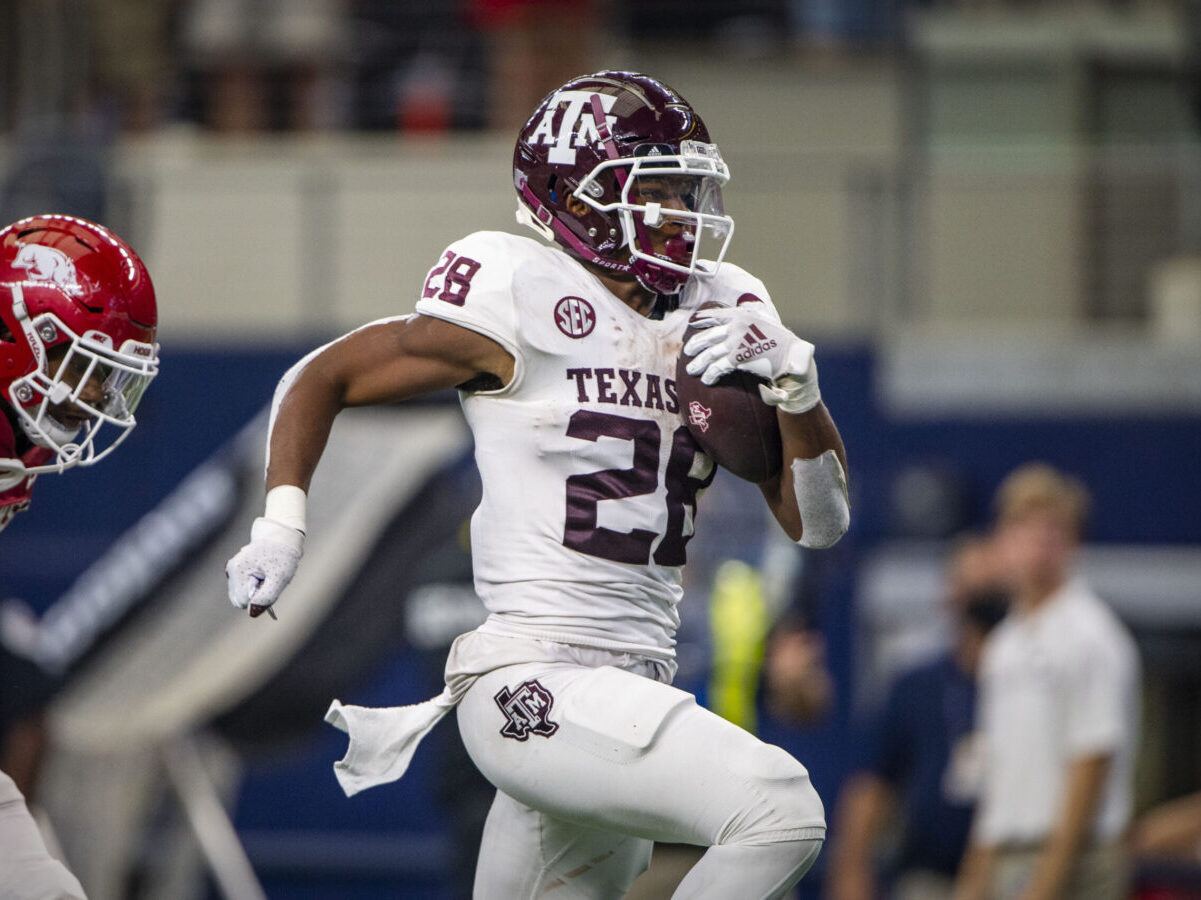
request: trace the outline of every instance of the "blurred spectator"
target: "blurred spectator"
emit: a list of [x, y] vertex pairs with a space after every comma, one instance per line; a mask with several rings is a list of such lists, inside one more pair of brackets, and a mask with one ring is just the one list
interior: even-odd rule
[[[46, 0], [36, 3], [0, 1], [0, 109], [0, 128], [71, 131], [83, 124], [91, 130], [146, 131], [159, 123], [176, 80], [172, 39], [175, 15], [180, 3], [169, 0]], [[103, 121], [103, 129], [88, 123], [95, 118]]]
[[436, 133], [448, 130], [477, 130], [484, 127], [490, 110], [487, 96], [489, 72], [484, 38], [468, 19], [471, 4], [416, 0], [402, 4], [389, 0], [349, 0], [349, 34], [348, 69], [350, 120], [352, 127], [368, 130]]
[[827, 713], [833, 698], [832, 680], [825, 664], [825, 646], [812, 609], [816, 602], [805, 583], [805, 566], [800, 560], [805, 552], [792, 545], [786, 549], [798, 561], [786, 575], [773, 570], [780, 564], [770, 559], [774, 536], [767, 538], [768, 550], [759, 569], [738, 560], [725, 560], [716, 569], [709, 603], [712, 655], [706, 705], [719, 715], [754, 733], [758, 731], [758, 707], [761, 701], [767, 711], [793, 723], [811, 724]]
[[118, 128], [135, 133], [146, 132], [160, 123], [167, 98], [165, 94], [168, 85], [173, 83], [171, 32], [174, 3], [163, 0], [96, 0], [89, 5], [94, 61], [92, 68], [92, 89], [101, 106], [112, 115]]
[[489, 126], [508, 133], [521, 127], [533, 108], [552, 90], [572, 78], [595, 70], [600, 40], [605, 32], [603, 11], [607, 4], [604, 0], [471, 0], [469, 7], [471, 20], [488, 38], [492, 72], [490, 80], [491, 105]]
[[200, 76], [204, 123], [223, 133], [251, 133], [275, 125], [274, 100], [279, 98], [280, 124], [291, 130], [325, 129], [338, 123], [335, 97], [342, 52], [347, 37], [344, 0], [195, 0], [186, 10], [182, 22], [182, 47]]
[[1172, 861], [1195, 864], [1201, 876], [1201, 791], [1166, 802], [1150, 810], [1139, 819], [1133, 828], [1130, 841], [1132, 853], [1138, 858]]
[[771, 713], [784, 720], [803, 724], [818, 721], [829, 711], [833, 700], [833, 682], [826, 664], [825, 642], [821, 633], [808, 623], [789, 616], [773, 630], [768, 640], [763, 675], [766, 706]]
[[114, 217], [114, 192], [108, 169], [106, 136], [94, 128], [95, 119], [64, 122], [50, 120], [24, 128], [16, 140], [11, 142], [7, 168], [0, 173], [0, 221], [11, 221], [37, 214], [40, 210], [50, 208], [93, 221], [111, 222]]
[[[977, 665], [986, 635], [1005, 613], [1007, 599], [1000, 585], [996, 556], [986, 538], [962, 537], [951, 554], [947, 575], [947, 601], [953, 624], [953, 646], [933, 660], [916, 666], [898, 677], [880, 711], [868, 743], [866, 765], [850, 776], [837, 799], [828, 849], [829, 867], [825, 895], [833, 900], [872, 900], [879, 895], [905, 900], [935, 900], [949, 896], [966, 843], [979, 786], [979, 760], [974, 731]], [[894, 859], [882, 867], [894, 872], [891, 891], [879, 892], [877, 872], [884, 845], [891, 842], [888, 825], [895, 820], [900, 832]]]
[[1071, 571], [1089, 508], [1088, 492], [1080, 482], [1038, 462], [1021, 467], [1006, 478], [996, 494], [996, 550], [1014, 598], [1010, 613], [987, 640], [980, 665], [980, 731], [985, 757], [983, 785], [969, 849], [955, 890], [959, 900], [1110, 900], [1127, 895], [1126, 859], [1118, 843], [1131, 815], [1132, 766], [1137, 736], [1139, 665], [1135, 644], [1115, 614]]

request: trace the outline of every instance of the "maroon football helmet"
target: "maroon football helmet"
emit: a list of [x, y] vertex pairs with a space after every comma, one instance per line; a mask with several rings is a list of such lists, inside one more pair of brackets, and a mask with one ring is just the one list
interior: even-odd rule
[[[520, 132], [514, 153], [514, 182], [519, 197], [518, 220], [563, 246], [572, 255], [615, 272], [633, 273], [644, 287], [661, 294], [677, 294], [691, 275], [712, 276], [724, 256], [735, 224], [722, 207], [721, 186], [729, 180], [728, 170], [700, 117], [686, 100], [668, 86], [644, 74], [608, 71], [573, 79], [546, 97]], [[583, 202], [589, 209], [578, 214], [567, 208], [570, 197]]]
[[158, 348], [154, 341], [157, 321], [155, 293], [145, 265], [126, 243], [104, 227], [70, 216], [46, 215], [24, 219], [0, 230], [0, 398], [10, 406], [25, 433], [35, 444], [55, 451], [52, 463], [26, 472], [62, 471], [75, 465], [90, 465], [107, 455], [135, 427], [134, 410], [158, 369]]

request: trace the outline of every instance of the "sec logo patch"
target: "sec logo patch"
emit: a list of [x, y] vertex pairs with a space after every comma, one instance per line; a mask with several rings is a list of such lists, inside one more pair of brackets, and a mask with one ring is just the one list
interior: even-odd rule
[[568, 296], [561, 299], [555, 307], [555, 322], [560, 331], [568, 337], [576, 339], [585, 337], [593, 331], [596, 323], [596, 316], [593, 308], [589, 302], [579, 297]]

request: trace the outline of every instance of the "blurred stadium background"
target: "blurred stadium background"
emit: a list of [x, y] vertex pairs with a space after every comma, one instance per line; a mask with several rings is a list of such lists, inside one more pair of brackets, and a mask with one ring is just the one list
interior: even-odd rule
[[[3, 0], [0, 16], [0, 221], [53, 210], [100, 220], [126, 237], [147, 260], [159, 292], [163, 370], [139, 412], [140, 427], [115, 462], [41, 482], [35, 502], [0, 542], [2, 636], [61, 672], [41, 799], [64, 851], [93, 897], [461, 897], [484, 793], [444, 722], [400, 784], [345, 800], [331, 775], [345, 739], [320, 721], [330, 698], [376, 706], [418, 701], [437, 691], [445, 644], [478, 617], [462, 534], [477, 488], [454, 398], [345, 417], [313, 490], [311, 549], [277, 623], [243, 620], [226, 606], [222, 568], [261, 503], [262, 413], [278, 376], [301, 353], [363, 321], [410, 311], [426, 272], [448, 242], [474, 229], [514, 229], [510, 158], [517, 114], [567, 77], [603, 67], [645, 70], [675, 86], [701, 111], [733, 170], [725, 201], [738, 224], [730, 258], [764, 278], [787, 323], [818, 345], [824, 395], [849, 447], [855, 516], [850, 535], [828, 554], [794, 559], [786, 599], [822, 630], [837, 700], [823, 721], [801, 726], [760, 710], [759, 731], [806, 762], [829, 805], [854, 755], [854, 722], [897, 668], [943, 641], [941, 566], [951, 536], [987, 525], [991, 491], [1016, 464], [1039, 458], [1081, 476], [1096, 499], [1084, 569], [1137, 635], [1145, 669], [1138, 808], [1201, 789], [1201, 3], [1176, 2], [909, 2], [901, 0], [595, 0], [581, 3], [424, 0], [254, 3], [115, 0]], [[706, 607], [715, 562], [728, 556], [761, 565], [772, 549], [755, 498], [726, 476], [700, 509], [708, 531], [684, 612], [681, 683], [705, 695], [711, 650]], [[1172, 871], [1178, 890], [1201, 891], [1201, 867]], [[1140, 868], [1145, 896], [1165, 875]], [[802, 893], [817, 896], [821, 863]]]

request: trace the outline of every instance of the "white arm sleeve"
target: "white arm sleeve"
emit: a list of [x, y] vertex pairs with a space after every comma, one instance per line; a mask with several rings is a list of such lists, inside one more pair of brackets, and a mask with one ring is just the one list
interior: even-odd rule
[[795, 493], [803, 530], [799, 545], [807, 548], [820, 549], [829, 547], [836, 543], [848, 529], [850, 519], [846, 475], [834, 450], [827, 450], [814, 459], [794, 459], [791, 463]]

